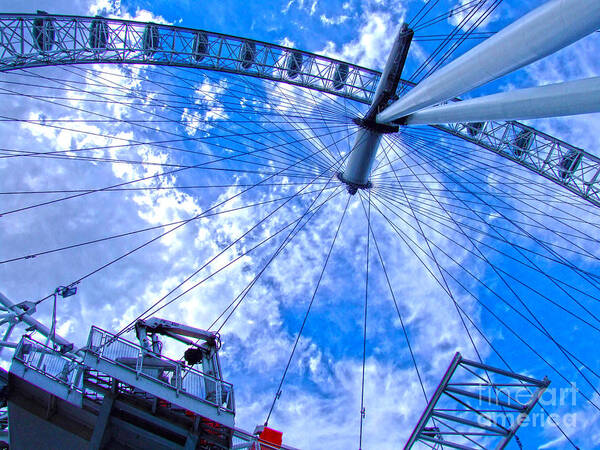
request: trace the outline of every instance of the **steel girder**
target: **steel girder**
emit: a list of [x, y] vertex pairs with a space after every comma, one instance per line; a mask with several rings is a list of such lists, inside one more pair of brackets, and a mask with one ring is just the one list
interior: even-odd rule
[[452, 134], [511, 160], [528, 169], [556, 183], [596, 206], [600, 206], [600, 158], [556, 138], [521, 123], [513, 121], [502, 122], [490, 121], [489, 122], [461, 123], [430, 126]]
[[[258, 41], [199, 30], [165, 25], [95, 17], [65, 16], [38, 14], [0, 14], [0, 72], [32, 67], [69, 64], [118, 63], [178, 66], [233, 73], [282, 82], [316, 90], [370, 105], [380, 77], [380, 72], [337, 60], [294, 49]], [[554, 182], [596, 206], [600, 206], [600, 158], [523, 124], [514, 121], [500, 122], [491, 121], [433, 126], [438, 129], [459, 137], [508, 159]], [[413, 83], [401, 79], [398, 89], [400, 94], [413, 87]]]
[[465, 359], [457, 352], [420, 418], [404, 449], [410, 450], [418, 441], [434, 449], [452, 448], [464, 450], [474, 450], [482, 448], [501, 450], [505, 448], [529, 415], [551, 382], [547, 378], [539, 380], [497, 368], [481, 363]]
[[234, 73], [283, 82], [313, 89], [369, 104], [380, 77], [379, 72], [318, 55], [268, 43], [199, 30], [159, 24], [102, 18], [29, 14], [0, 14], [0, 71], [50, 65], [97, 63], [118, 63], [178, 66]]

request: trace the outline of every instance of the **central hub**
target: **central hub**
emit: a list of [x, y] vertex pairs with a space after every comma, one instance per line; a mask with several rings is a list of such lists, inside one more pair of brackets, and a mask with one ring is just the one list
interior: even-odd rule
[[394, 98], [413, 35], [413, 31], [409, 29], [407, 24], [404, 24], [397, 36], [376, 90], [370, 107], [364, 118], [358, 118], [353, 120], [359, 127], [345, 170], [337, 175], [339, 180], [346, 184], [348, 192], [353, 195], [360, 189], [367, 189], [372, 185], [369, 180], [372, 168], [382, 136], [386, 133], [396, 133], [399, 127], [376, 123], [375, 119], [376, 115], [387, 107], [390, 100]]

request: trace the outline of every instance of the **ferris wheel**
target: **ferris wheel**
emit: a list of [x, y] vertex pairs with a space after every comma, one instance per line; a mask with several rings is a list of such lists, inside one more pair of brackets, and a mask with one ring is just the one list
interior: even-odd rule
[[[60, 333], [85, 339], [79, 322], [116, 330], [113, 341], [136, 331], [136, 322], [158, 315], [213, 331], [223, 339], [223, 368], [235, 386], [239, 420], [288, 427], [300, 420], [311, 430], [315, 421], [332, 416], [340, 435], [331, 437], [329, 448], [359, 447], [458, 448], [517, 448], [550, 436], [565, 447], [590, 446], [578, 416], [598, 424], [600, 368], [594, 343], [600, 328], [600, 285], [599, 256], [600, 157], [518, 121], [592, 113], [600, 111], [600, 77], [589, 78], [460, 100], [460, 96], [541, 59], [600, 29], [600, 4], [594, 0], [550, 0], [495, 34], [475, 31], [501, 2], [480, 0], [440, 13], [429, 2], [398, 30], [383, 72], [287, 46], [178, 26], [110, 18], [35, 14], [0, 14], [0, 93], [5, 101], [0, 121], [6, 143], [0, 147], [2, 182], [0, 221], [6, 244], [0, 256], [5, 294], [24, 309], [17, 320], [9, 298], [0, 296], [6, 310], [4, 344], [37, 308], [52, 321], [49, 340], [64, 346]], [[461, 12], [461, 19], [409, 78], [403, 70], [415, 42], [427, 40], [426, 28]], [[316, 430], [290, 436], [315, 448], [328, 437]], [[468, 39], [487, 38], [454, 59], [454, 52]], [[547, 389], [570, 401], [543, 401]], [[244, 418], [242, 404], [252, 405], [252, 412]], [[528, 428], [528, 416], [541, 422]]]

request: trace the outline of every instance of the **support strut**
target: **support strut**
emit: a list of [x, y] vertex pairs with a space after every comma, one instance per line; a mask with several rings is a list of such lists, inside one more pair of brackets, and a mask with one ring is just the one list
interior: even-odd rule
[[389, 123], [415, 112], [460, 95], [536, 61], [565, 47], [592, 33], [600, 27], [600, 2], [596, 0], [550, 0], [527, 14], [426, 78], [407, 94], [376, 116], [379, 123]]
[[546, 376], [541, 380], [497, 368], [478, 362], [464, 359], [460, 353], [456, 353], [453, 359], [406, 444], [403, 450], [411, 450], [415, 445], [426, 446], [433, 448], [450, 448], [470, 450], [480, 448], [504, 450], [540, 399], [551, 382]]
[[576, 80], [530, 88], [510, 91], [424, 109], [409, 115], [401, 119], [403, 123], [408, 125], [476, 122], [480, 123], [492, 120], [523, 120], [593, 113], [600, 113], [600, 77], [595, 77], [580, 80]]
[[390, 101], [396, 100], [396, 91], [406, 60], [413, 34], [413, 30], [409, 29], [407, 24], [403, 24], [397, 36], [374, 95], [370, 108], [364, 117], [356, 119], [355, 123], [360, 126], [344, 172], [338, 174], [338, 178], [347, 185], [348, 192], [353, 195], [359, 190], [371, 187], [369, 180], [372, 167], [383, 133], [398, 132], [398, 127], [379, 124], [375, 121], [376, 116], [387, 107]]

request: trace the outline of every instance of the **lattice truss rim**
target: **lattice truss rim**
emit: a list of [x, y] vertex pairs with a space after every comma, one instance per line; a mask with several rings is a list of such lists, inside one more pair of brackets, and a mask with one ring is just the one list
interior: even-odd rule
[[[316, 90], [366, 104], [370, 103], [382, 73], [346, 62], [283, 46], [201, 30], [168, 25], [95, 17], [30, 14], [0, 14], [0, 72], [30, 67], [67, 64], [106, 63], [128, 63], [178, 66], [234, 73], [282, 82]], [[491, 121], [483, 123], [460, 123], [433, 127], [459, 137], [508, 159], [558, 184], [596, 206], [600, 206], [600, 158], [572, 145], [515, 121], [500, 122]], [[398, 90], [403, 92], [412, 87], [413, 83], [401, 79]]]

